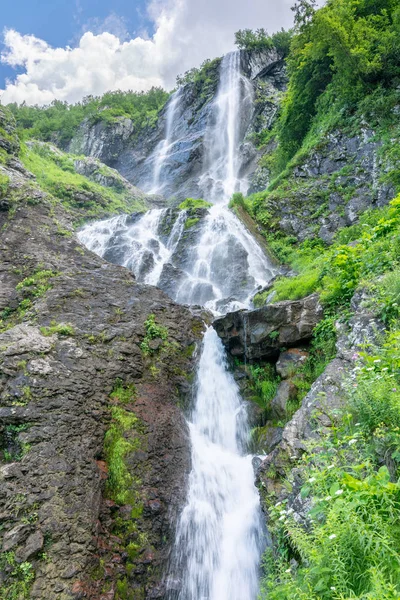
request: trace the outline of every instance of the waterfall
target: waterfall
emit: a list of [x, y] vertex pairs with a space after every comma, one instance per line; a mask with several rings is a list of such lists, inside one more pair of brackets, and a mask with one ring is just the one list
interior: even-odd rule
[[[251, 85], [241, 72], [239, 51], [224, 56], [220, 69], [220, 81], [216, 98], [210, 110], [210, 118], [205, 137], [205, 155], [200, 185], [206, 199], [214, 203], [210, 209], [197, 211], [195, 217], [188, 212], [176, 209], [151, 210], [144, 214], [126, 215], [87, 225], [79, 233], [80, 240], [90, 249], [107, 259], [131, 269], [139, 281], [158, 286], [181, 304], [200, 304], [217, 313], [251, 307], [251, 298], [258, 287], [266, 284], [276, 272], [261, 248], [239, 219], [226, 206], [234, 190], [246, 191], [246, 182], [241, 176], [242, 159], [240, 150], [253, 110]], [[263, 545], [263, 527], [258, 493], [254, 483], [252, 456], [246, 454], [249, 431], [245, 405], [241, 399], [237, 385], [229, 371], [223, 346], [214, 330], [210, 327], [205, 334], [197, 377], [195, 404], [188, 422], [192, 447], [192, 470], [190, 475], [187, 502], [180, 517], [167, 581], [168, 597], [172, 600], [255, 600], [258, 592], [258, 568]], [[160, 192], [164, 188], [166, 167], [177, 143], [175, 130], [180, 98], [179, 90], [171, 99], [167, 111], [166, 136], [149, 159], [153, 162], [152, 192]]]
[[168, 103], [166, 114], [166, 127], [165, 138], [158, 144], [153, 153], [148, 160], [153, 163], [152, 174], [152, 180], [148, 193], [153, 194], [158, 194], [162, 192], [164, 186], [161, 181], [161, 176], [173, 148], [174, 144], [174, 130], [175, 120], [181, 96], [181, 89], [178, 89], [171, 97]]
[[222, 60], [220, 71], [220, 82], [212, 113], [212, 120], [206, 132], [205, 141], [206, 149], [204, 171], [200, 181], [200, 186], [206, 198], [213, 202], [228, 202], [234, 192], [238, 191], [247, 192], [246, 182], [240, 179], [241, 158], [240, 153], [240, 145], [253, 113], [253, 89], [250, 83], [241, 72], [241, 56], [239, 51], [228, 53]]
[[258, 493], [254, 483], [252, 456], [245, 454], [248, 429], [246, 414], [236, 383], [228, 370], [223, 346], [215, 331], [211, 327], [206, 333], [198, 371], [196, 403], [189, 423], [192, 445], [192, 470], [190, 475], [188, 499], [178, 526], [170, 577], [168, 583], [170, 598], [175, 600], [255, 600], [258, 589], [259, 561], [263, 543], [263, 526]]

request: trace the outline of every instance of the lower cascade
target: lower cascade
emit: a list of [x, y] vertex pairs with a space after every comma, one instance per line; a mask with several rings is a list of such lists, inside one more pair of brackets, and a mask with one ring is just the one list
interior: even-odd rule
[[[153, 209], [144, 214], [124, 215], [88, 225], [79, 232], [79, 239], [91, 250], [110, 261], [129, 268], [140, 282], [158, 286], [180, 304], [204, 306], [216, 314], [249, 307], [254, 293], [274, 276], [276, 271], [261, 248], [240, 220], [227, 206], [231, 194], [236, 190], [246, 188], [246, 182], [240, 178], [239, 148], [243, 135], [240, 117], [241, 111], [248, 112], [249, 94], [241, 74], [239, 54], [233, 52], [222, 61], [220, 85], [207, 135], [210, 151], [205, 162], [202, 180], [212, 205], [198, 209], [194, 214], [184, 208]], [[246, 407], [240, 396], [238, 386], [229, 370], [224, 347], [215, 330], [211, 327], [206, 331], [198, 369], [195, 401], [189, 419], [192, 459], [192, 469], [189, 479], [187, 500], [177, 525], [176, 538], [165, 583], [169, 600], [255, 600], [258, 594], [259, 564], [265, 541], [263, 522], [251, 455], [247, 451], [249, 429]], [[162, 171], [172, 144], [174, 115], [179, 98], [178, 92], [171, 102], [168, 118], [166, 140], [160, 145], [154, 179], [155, 185], [162, 186]]]
[[214, 329], [209, 328], [205, 335], [203, 348], [198, 371], [196, 400], [189, 423], [192, 446], [192, 470], [189, 481], [188, 499], [178, 525], [174, 554], [168, 583], [171, 598], [179, 600], [253, 600], [257, 597], [259, 561], [263, 545], [263, 526], [258, 492], [254, 484], [254, 474], [251, 455], [246, 455], [246, 443], [249, 433], [246, 410], [233, 377], [228, 371], [224, 348]]

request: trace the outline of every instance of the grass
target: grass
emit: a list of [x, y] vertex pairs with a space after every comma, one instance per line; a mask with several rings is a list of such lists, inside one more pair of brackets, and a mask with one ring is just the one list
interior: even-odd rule
[[152, 340], [159, 339], [163, 342], [167, 341], [168, 335], [168, 329], [165, 327], [156, 323], [155, 316], [154, 314], [150, 314], [144, 324], [146, 333], [144, 338], [140, 346], [142, 351], [145, 356], [147, 356], [155, 352], [150, 346], [150, 343]]
[[117, 185], [113, 188], [102, 186], [75, 172], [74, 165], [75, 156], [57, 153], [47, 149], [45, 145], [36, 144], [29, 149], [26, 145], [22, 145], [21, 158], [26, 168], [34, 174], [40, 187], [60, 201], [66, 208], [84, 214], [85, 219], [111, 214], [138, 212], [146, 209], [142, 200], [131, 195], [131, 193]]
[[75, 336], [75, 331], [72, 325], [69, 324], [59, 323], [58, 324], [52, 321], [49, 327], [40, 327], [40, 332], [45, 336], [57, 335], [66, 336]]

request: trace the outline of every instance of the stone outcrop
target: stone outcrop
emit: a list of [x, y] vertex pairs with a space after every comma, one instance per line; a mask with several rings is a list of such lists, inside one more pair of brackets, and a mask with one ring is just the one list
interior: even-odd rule
[[[186, 84], [181, 91], [174, 128], [174, 153], [168, 160], [168, 166], [163, 172], [163, 188], [162, 193], [165, 197], [180, 200], [190, 197], [201, 198], [204, 190], [199, 183], [199, 178], [202, 173], [205, 151], [204, 135], [212, 113], [213, 101], [217, 92], [219, 77], [219, 62], [215, 61], [213, 70], [208, 77], [207, 85], [201, 85], [197, 82]], [[93, 157], [114, 168], [123, 176], [143, 189], [151, 190], [154, 165], [153, 154], [158, 144], [164, 139], [167, 123], [168, 103], [161, 111], [156, 125], [143, 130], [138, 136], [131, 121], [123, 116], [113, 123], [100, 122], [94, 124], [88, 121], [83, 122], [77, 134], [69, 145], [68, 151]], [[241, 176], [252, 174], [257, 168], [257, 162], [261, 154], [251, 139], [265, 127], [271, 127], [278, 112], [283, 91], [287, 82], [284, 62], [274, 49], [266, 52], [242, 52], [241, 60], [243, 72], [252, 82], [254, 93], [253, 109], [248, 115], [242, 114], [243, 123], [241, 127], [244, 141], [241, 148], [242, 163]], [[257, 174], [255, 187], [260, 187], [266, 176], [262, 168]]]
[[[340, 419], [347, 400], [347, 388], [359, 351], [379, 343], [385, 327], [371, 307], [370, 290], [360, 289], [355, 294], [351, 302], [354, 315], [346, 325], [338, 324], [337, 357], [329, 363], [325, 370], [314, 383], [302, 402], [301, 406], [282, 430], [269, 427], [262, 428], [268, 433], [266, 441], [273, 440], [270, 446], [270, 452], [260, 466], [258, 476], [261, 483], [267, 494], [264, 500], [267, 506], [271, 500], [288, 501], [287, 508], [293, 509], [297, 521], [303, 520], [310, 507], [310, 501], [301, 497], [300, 490], [303, 483], [300, 469], [291, 467], [308, 449], [309, 441], [317, 442], [321, 435], [328, 432]], [[281, 482], [287, 475], [290, 470], [292, 487], [290, 492]], [[285, 366], [286, 358], [281, 361], [280, 371]], [[281, 355], [283, 359], [286, 353]], [[277, 442], [279, 435], [281, 439]]]
[[[9, 553], [0, 573], [1, 586], [6, 590], [14, 571], [13, 562], [28, 561], [35, 576], [29, 597], [50, 600], [112, 598], [119, 582], [130, 586], [138, 598], [162, 598], [161, 574], [171, 545], [177, 514], [185, 498], [186, 478], [190, 469], [190, 452], [187, 429], [180, 406], [189, 400], [190, 378], [194, 365], [192, 356], [203, 327], [201, 320], [173, 302], [159, 290], [138, 284], [127, 270], [104, 262], [77, 242], [71, 224], [73, 216], [39, 190], [17, 159], [17, 146], [7, 146], [8, 159], [0, 171], [10, 179], [0, 220], [0, 546]], [[126, 458], [135, 504], [119, 505], [106, 498], [107, 470], [103, 436], [110, 427], [116, 400], [110, 395], [116, 385], [131, 387], [132, 399], [122, 408], [132, 416], [124, 436], [136, 447]], [[146, 321], [151, 313], [169, 334], [146, 354], [141, 345], [146, 336]]]
[[271, 214], [271, 223], [275, 223], [275, 227], [290, 236], [295, 236], [300, 242], [317, 236], [330, 245], [335, 234], [339, 229], [356, 223], [359, 217], [366, 209], [385, 206], [395, 195], [395, 187], [389, 182], [381, 181], [388, 167], [384, 154], [381, 152], [382, 142], [376, 141], [374, 131], [366, 129], [357, 135], [349, 136], [340, 131], [333, 131], [294, 167], [289, 178], [281, 184], [279, 191], [271, 193], [268, 199], [268, 210]]
[[252, 360], [263, 358], [270, 359], [278, 356], [280, 348], [285, 347], [296, 346], [311, 339], [313, 330], [324, 315], [317, 295], [313, 295], [301, 300], [278, 302], [253, 311], [239, 311], [230, 313], [214, 322], [214, 326], [228, 351], [231, 355]]

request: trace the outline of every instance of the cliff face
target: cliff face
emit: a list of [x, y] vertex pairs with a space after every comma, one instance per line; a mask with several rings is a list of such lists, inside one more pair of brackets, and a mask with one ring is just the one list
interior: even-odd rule
[[[203, 168], [205, 149], [204, 138], [207, 127], [214, 117], [213, 106], [218, 87], [220, 61], [214, 61], [214, 66], [205, 83], [194, 82], [186, 84], [180, 91], [172, 128], [173, 153], [163, 174], [164, 185], [162, 193], [167, 198], [172, 197], [182, 200], [189, 196], [197, 198], [202, 196], [199, 180]], [[78, 154], [83, 154], [97, 158], [116, 169], [130, 181], [147, 191], [151, 189], [154, 169], [154, 153], [158, 145], [165, 138], [170, 100], [162, 111], [155, 127], [142, 132], [138, 137], [134, 135], [132, 123], [129, 119], [122, 118], [111, 124], [101, 123], [91, 126], [89, 122], [84, 122], [75, 138], [70, 142], [69, 151]], [[275, 50], [264, 52], [241, 52], [242, 72], [251, 83], [253, 90], [253, 105], [249, 113], [242, 113], [242, 175], [251, 175], [256, 171], [259, 154], [253, 142], [255, 135], [263, 129], [271, 127], [277, 114], [286, 82], [284, 62]], [[266, 174], [258, 171], [251, 188], [263, 190]]]
[[[203, 324], [156, 289], [137, 284], [129, 271], [104, 262], [78, 243], [70, 223], [78, 216], [65, 209], [59, 201], [41, 191], [17, 158], [18, 142], [9, 114], [2, 111], [0, 146], [6, 150], [1, 170], [0, 239], [1, 258], [0, 263], [0, 499], [2, 560], [0, 571], [2, 589], [25, 597], [53, 599], [110, 597], [129, 580], [137, 598], [160, 597], [161, 572], [172, 540], [175, 518], [184, 498], [186, 477], [191, 465], [186, 425], [179, 407], [188, 400], [195, 347]], [[160, 338], [149, 333], [149, 319], [157, 324]]]

